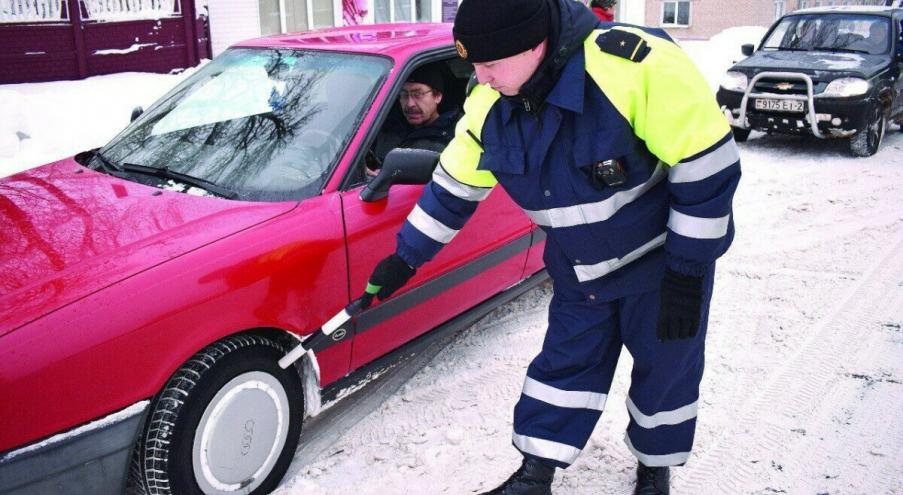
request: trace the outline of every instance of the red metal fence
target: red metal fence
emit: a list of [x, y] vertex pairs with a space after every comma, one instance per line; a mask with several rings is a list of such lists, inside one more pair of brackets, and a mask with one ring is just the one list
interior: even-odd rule
[[0, 84], [76, 79], [97, 75], [128, 71], [163, 72], [194, 66], [203, 58], [210, 58], [209, 26], [206, 15], [196, 16], [195, 0], [181, 0], [181, 15], [152, 19], [109, 21], [90, 20], [84, 4], [81, 0], [63, 0], [70, 19], [57, 22], [0, 23]]

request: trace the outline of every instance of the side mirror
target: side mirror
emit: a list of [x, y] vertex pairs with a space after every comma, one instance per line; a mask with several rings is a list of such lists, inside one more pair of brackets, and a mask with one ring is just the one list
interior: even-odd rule
[[745, 44], [741, 46], [741, 51], [744, 56], [748, 57], [752, 55], [754, 53], [755, 47], [753, 44]]
[[418, 149], [406, 149], [398, 148], [389, 152], [378, 175], [369, 183], [365, 187], [361, 193], [360, 198], [366, 202], [375, 202], [386, 197], [390, 188], [393, 184], [425, 184], [430, 181], [434, 169], [438, 162], [440, 154], [433, 151]]
[[144, 111], [143, 107], [139, 106], [137, 106], [132, 110], [131, 115], [131, 117], [130, 122], [134, 122]]

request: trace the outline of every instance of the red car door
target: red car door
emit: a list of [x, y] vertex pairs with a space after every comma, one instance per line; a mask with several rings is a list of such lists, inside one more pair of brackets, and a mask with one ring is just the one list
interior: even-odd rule
[[[396, 294], [373, 308], [359, 320], [353, 346], [351, 368], [356, 368], [392, 350], [520, 281], [523, 276], [530, 240], [531, 223], [502, 188], [497, 187], [481, 205], [466, 226], [433, 260], [420, 268], [414, 278]], [[395, 250], [397, 233], [419, 197], [424, 186], [393, 186], [387, 198], [369, 204], [359, 199], [361, 187], [342, 194], [349, 263], [349, 277], [352, 297], [356, 297], [362, 292], [373, 269], [380, 260]]]

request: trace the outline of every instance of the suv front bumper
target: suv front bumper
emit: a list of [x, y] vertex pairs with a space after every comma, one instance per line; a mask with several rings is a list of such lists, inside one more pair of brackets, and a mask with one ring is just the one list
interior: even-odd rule
[[143, 424], [149, 402], [142, 401], [118, 412], [85, 425], [38, 442], [0, 455], [0, 494], [30, 495], [65, 494], [116, 494], [124, 491], [128, 473], [129, 463], [136, 438]]
[[[807, 75], [795, 73], [760, 73], [750, 81], [746, 92], [736, 92], [719, 88], [716, 98], [731, 126], [738, 128], [790, 134], [800, 134], [813, 135], [820, 138], [849, 137], [867, 126], [869, 103], [868, 95], [846, 98], [828, 98], [816, 97], [811, 93], [812, 81]], [[789, 95], [766, 93], [752, 93], [753, 84], [762, 77], [776, 77], [806, 81], [809, 90], [807, 95]], [[753, 104], [756, 98], [764, 98], [782, 100], [804, 100], [805, 109], [804, 113], [756, 111]]]

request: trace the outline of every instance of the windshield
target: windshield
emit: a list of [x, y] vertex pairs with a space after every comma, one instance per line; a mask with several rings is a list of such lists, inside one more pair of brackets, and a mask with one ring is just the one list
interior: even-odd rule
[[842, 15], [832, 14], [830, 15], [795, 15], [784, 18], [763, 43], [763, 48], [783, 50], [832, 51], [874, 54], [883, 54], [889, 52], [891, 26], [889, 20], [885, 17], [866, 15]]
[[381, 57], [309, 51], [262, 49], [231, 49], [215, 59], [177, 87], [120, 134], [102, 150], [103, 156], [113, 162], [163, 168], [203, 179], [236, 192], [241, 200], [264, 200], [302, 199], [319, 193], [331, 168], [338, 160], [362, 116], [364, 109], [391, 65], [390, 61]]

